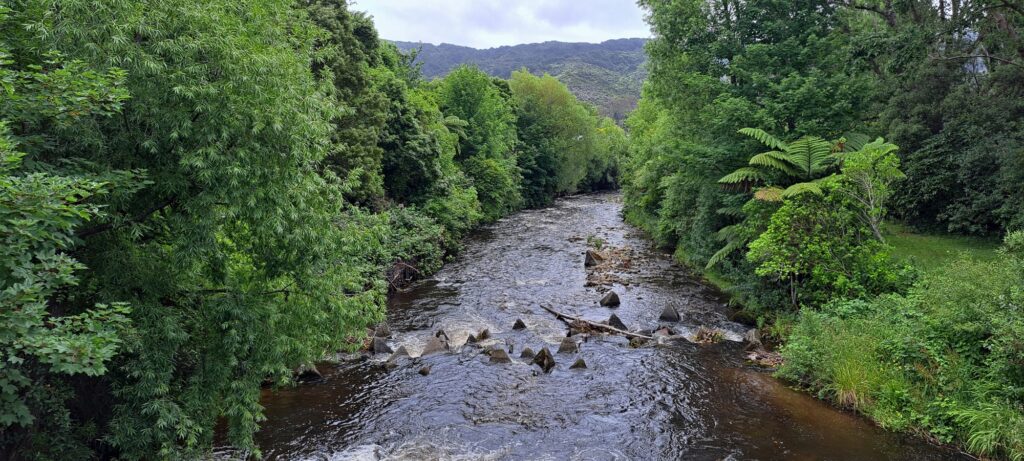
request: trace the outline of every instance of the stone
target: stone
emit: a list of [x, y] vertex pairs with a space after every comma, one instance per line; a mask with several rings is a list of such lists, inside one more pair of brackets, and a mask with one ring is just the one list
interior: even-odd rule
[[680, 322], [681, 318], [677, 310], [672, 306], [666, 306], [661, 315], [660, 318], [661, 321], [672, 322]]
[[425, 356], [437, 353], [447, 352], [448, 348], [447, 343], [443, 340], [437, 337], [434, 337], [429, 340], [424, 347], [423, 351], [421, 356]]
[[671, 329], [667, 327], [662, 327], [654, 332], [652, 336], [657, 337], [666, 337], [673, 336], [677, 333]]
[[387, 324], [381, 322], [376, 328], [373, 335], [374, 337], [383, 338], [387, 338], [391, 336], [391, 331]]
[[512, 359], [506, 351], [502, 349], [495, 349], [490, 352], [490, 363], [511, 363]]
[[578, 346], [576, 342], [572, 338], [566, 337], [562, 341], [557, 352], [561, 354], [562, 353], [574, 353], [578, 352]]
[[450, 341], [449, 337], [443, 329], [436, 331], [435, 336], [436, 338], [440, 338], [444, 340], [445, 341]]
[[556, 364], [555, 360], [549, 349], [545, 347], [533, 358], [532, 364], [538, 365], [547, 374]]
[[595, 250], [588, 249], [586, 253], [585, 262], [585, 267], [593, 267], [598, 265], [605, 260], [603, 255], [599, 252]]
[[314, 365], [307, 365], [295, 371], [295, 380], [300, 383], [308, 383], [322, 380], [323, 376]]
[[587, 367], [586, 363], [583, 358], [578, 358], [570, 368], [571, 369], [586, 369]]
[[612, 314], [608, 321], [608, 325], [611, 327], [619, 329], [619, 330], [628, 331], [628, 328], [621, 319], [614, 314]]
[[618, 294], [614, 291], [610, 291], [600, 300], [600, 305], [606, 307], [618, 307], [620, 304], [620, 300]]
[[527, 347], [521, 352], [520, 357], [520, 358], [525, 359], [532, 359], [534, 358], [536, 354], [534, 352], [531, 348]]
[[644, 339], [639, 337], [634, 337], [630, 339], [629, 343], [629, 347], [634, 348], [638, 348], [642, 347], [647, 344], [647, 340]]
[[512, 330], [523, 330], [527, 328], [526, 324], [520, 319], [517, 319], [514, 324], [512, 328], [514, 329]]
[[419, 374], [423, 376], [427, 376], [430, 374], [432, 367], [428, 365], [423, 367], [418, 371]]
[[466, 344], [474, 344], [478, 343], [478, 340], [476, 336], [472, 334], [470, 334], [467, 339]]
[[491, 336], [489, 329], [484, 329], [478, 334], [476, 339], [479, 341], [483, 341], [489, 339]]
[[385, 339], [378, 337], [374, 337], [372, 345], [372, 349], [375, 354], [386, 353], [392, 353], [393, 351], [388, 345]]

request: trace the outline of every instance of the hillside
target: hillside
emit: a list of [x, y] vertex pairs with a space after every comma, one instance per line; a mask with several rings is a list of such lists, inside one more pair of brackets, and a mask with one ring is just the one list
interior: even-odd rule
[[424, 76], [429, 79], [443, 76], [461, 64], [474, 64], [491, 75], [507, 79], [513, 71], [524, 67], [535, 73], [549, 73], [559, 78], [581, 99], [597, 106], [603, 114], [621, 121], [636, 105], [646, 73], [644, 46], [646, 39], [616, 39], [597, 44], [583, 43], [549, 42], [484, 49], [479, 49], [449, 44], [436, 45], [423, 43], [394, 42], [402, 51], [421, 50], [417, 62], [421, 64]]

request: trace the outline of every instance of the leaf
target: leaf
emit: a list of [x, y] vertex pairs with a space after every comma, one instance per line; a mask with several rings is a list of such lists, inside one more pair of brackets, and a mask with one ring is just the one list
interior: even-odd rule
[[782, 202], [784, 195], [784, 189], [772, 186], [768, 187], [760, 188], [754, 192], [754, 199], [765, 202]]
[[753, 138], [773, 149], [788, 150], [786, 144], [763, 130], [755, 128], [744, 128], [739, 131], [739, 133]]
[[742, 167], [720, 179], [718, 182], [724, 184], [733, 184], [751, 181], [760, 181], [765, 179], [765, 174], [758, 169], [750, 167]]
[[786, 153], [778, 151], [770, 151], [752, 156], [748, 163], [753, 166], [760, 166], [772, 168], [779, 170], [791, 176], [795, 176], [799, 174], [797, 170], [793, 165], [790, 158]]
[[802, 183], [798, 183], [791, 186], [786, 189], [781, 194], [783, 198], [792, 198], [807, 193], [811, 193], [817, 195], [823, 195], [823, 192], [820, 186], [814, 182], [806, 182]]

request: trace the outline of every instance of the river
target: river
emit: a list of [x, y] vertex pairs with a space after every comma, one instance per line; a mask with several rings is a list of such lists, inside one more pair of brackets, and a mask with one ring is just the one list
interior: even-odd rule
[[[493, 337], [477, 346], [464, 345], [451, 352], [398, 361], [395, 367], [384, 366], [387, 354], [320, 367], [324, 380], [264, 394], [267, 419], [257, 437], [266, 458], [294, 460], [461, 459], [643, 460], [654, 459], [736, 460], [955, 460], [968, 458], [918, 439], [883, 431], [863, 419], [798, 392], [744, 362], [740, 337], [748, 328], [729, 321], [723, 296], [688, 275], [621, 218], [621, 197], [610, 193], [568, 198], [547, 209], [524, 211], [478, 231], [468, 240], [459, 256], [433, 277], [419, 282], [390, 301], [390, 348], [405, 346], [414, 357], [441, 328], [458, 345], [471, 334], [488, 328]], [[580, 344], [578, 353], [555, 354], [556, 365], [548, 374], [519, 355], [522, 349], [548, 347], [554, 353], [567, 333], [567, 325], [540, 306], [602, 322], [615, 312], [631, 330], [654, 329], [665, 306], [675, 306], [683, 320], [671, 327], [685, 335], [704, 325], [722, 330], [727, 340], [701, 346], [682, 339], [634, 348], [622, 336], [592, 335]], [[584, 256], [591, 235], [629, 256], [612, 274], [622, 305], [616, 309], [600, 307], [598, 287], [588, 287]], [[487, 347], [513, 348], [514, 363], [493, 363], [480, 351]], [[569, 369], [578, 357], [586, 361], [587, 369]], [[526, 330], [512, 330], [516, 319], [524, 320]]]

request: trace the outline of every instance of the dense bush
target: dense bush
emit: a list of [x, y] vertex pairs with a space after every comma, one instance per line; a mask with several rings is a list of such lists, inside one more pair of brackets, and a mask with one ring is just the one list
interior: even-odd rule
[[782, 352], [787, 360], [779, 375], [808, 385], [836, 402], [865, 412], [885, 426], [898, 429], [923, 429], [946, 442], [961, 442], [980, 455], [1024, 459], [1024, 349], [1024, 232], [1008, 236], [1002, 259], [993, 263], [976, 261], [966, 256], [955, 264], [925, 275], [907, 294], [829, 303], [819, 310], [803, 310]]

